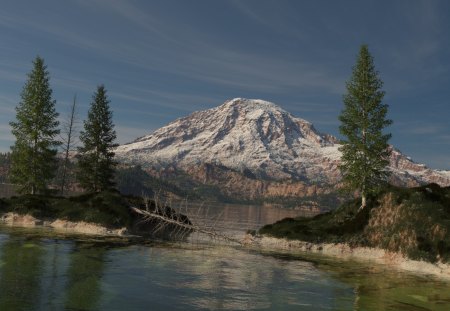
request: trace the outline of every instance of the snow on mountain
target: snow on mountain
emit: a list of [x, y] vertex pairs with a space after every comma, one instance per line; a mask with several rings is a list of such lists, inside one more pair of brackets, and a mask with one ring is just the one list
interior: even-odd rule
[[[240, 172], [250, 172], [257, 178], [273, 180], [290, 180], [311, 183], [320, 183], [335, 184], [341, 179], [338, 167], [341, 155], [338, 141], [335, 137], [318, 132], [310, 122], [296, 117], [274, 104], [263, 100], [235, 98], [215, 108], [193, 113], [186, 117], [178, 119], [148, 135], [142, 137], [131, 143], [120, 146], [116, 149], [116, 155], [120, 161], [155, 167], [163, 167], [169, 164], [182, 169], [202, 164], [210, 164], [228, 168]], [[415, 163], [395, 149], [391, 159], [391, 167], [397, 183], [411, 185], [433, 182], [437, 182], [443, 185], [450, 185], [450, 173], [445, 171], [436, 171]]]

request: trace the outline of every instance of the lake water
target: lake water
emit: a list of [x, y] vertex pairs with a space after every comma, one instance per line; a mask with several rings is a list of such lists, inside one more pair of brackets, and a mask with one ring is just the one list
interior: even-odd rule
[[[256, 252], [233, 246], [191, 241], [175, 243], [152, 242], [136, 245], [129, 245], [118, 240], [81, 237], [64, 238], [47, 229], [28, 229], [0, 227], [0, 310], [414, 310], [450, 310], [450, 284], [431, 277], [421, 276], [390, 270], [383, 266], [343, 261], [304, 254], [286, 255]], [[286, 210], [280, 211], [265, 207], [239, 207], [230, 205], [221, 207], [215, 206], [212, 214], [226, 215], [218, 222], [217, 229], [228, 224], [237, 217], [240, 221], [230, 232], [243, 231], [299, 212]]]

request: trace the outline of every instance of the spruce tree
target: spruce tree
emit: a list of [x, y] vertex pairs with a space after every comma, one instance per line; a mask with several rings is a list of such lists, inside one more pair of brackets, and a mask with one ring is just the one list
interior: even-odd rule
[[369, 52], [367, 45], [362, 45], [358, 56], [356, 65], [353, 69], [352, 76], [346, 85], [347, 91], [343, 98], [344, 108], [339, 117], [341, 122], [340, 133], [346, 137], [342, 142], [340, 150], [342, 154], [342, 160], [340, 168], [345, 186], [352, 190], [358, 190], [362, 198], [361, 209], [365, 208], [367, 195], [374, 192], [386, 181], [389, 174], [386, 168], [389, 163], [390, 149], [388, 144], [391, 134], [382, 132], [384, 128], [393, 122], [386, 118], [389, 105], [382, 103], [385, 92], [381, 90], [383, 83], [374, 67], [373, 58]]
[[78, 181], [83, 188], [88, 191], [96, 192], [110, 189], [114, 187], [114, 176], [116, 163], [114, 160], [114, 154], [113, 149], [118, 146], [115, 142], [116, 134], [112, 120], [112, 113], [109, 107], [110, 102], [107, 97], [105, 88], [101, 84], [93, 96], [93, 100], [90, 107], [87, 120], [84, 123], [84, 131], [80, 131], [80, 141], [83, 145], [78, 148], [78, 172], [77, 177]]
[[28, 193], [32, 194], [41, 193], [46, 190], [49, 182], [55, 175], [57, 168], [57, 163], [56, 159], [57, 147], [61, 143], [54, 138], [59, 134], [58, 127], [59, 123], [57, 119], [58, 115], [55, 109], [56, 101], [52, 99], [52, 90], [49, 83], [49, 73], [43, 59], [38, 56], [33, 62], [33, 69], [28, 75], [28, 79], [23, 88], [21, 95], [21, 101], [16, 108], [16, 122], [10, 122], [12, 129], [12, 133], [16, 139], [15, 143], [12, 147], [10, 181], [15, 184], [19, 193]]

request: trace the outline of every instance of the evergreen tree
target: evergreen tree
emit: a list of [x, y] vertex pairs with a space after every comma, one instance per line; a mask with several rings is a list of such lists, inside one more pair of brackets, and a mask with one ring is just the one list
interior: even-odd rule
[[346, 85], [347, 91], [343, 98], [344, 108], [339, 117], [341, 122], [340, 133], [347, 138], [343, 140], [341, 149], [342, 155], [342, 161], [340, 168], [343, 175], [344, 184], [350, 189], [359, 191], [362, 198], [361, 209], [366, 206], [366, 199], [368, 194], [377, 190], [381, 184], [387, 180], [388, 174], [386, 167], [389, 163], [390, 150], [388, 142], [392, 135], [383, 133], [383, 129], [393, 122], [386, 118], [388, 105], [382, 103], [385, 92], [381, 90], [383, 84], [378, 75], [373, 63], [373, 58], [370, 54], [367, 46], [362, 44], [356, 65], [353, 69], [352, 76]]
[[5, 183], [9, 183], [8, 177], [10, 169], [11, 157], [11, 153], [9, 152], [1, 153], [0, 151], [0, 184]]
[[16, 122], [9, 122], [12, 128], [12, 132], [16, 139], [15, 143], [12, 147], [10, 181], [17, 185], [17, 190], [21, 193], [29, 193], [33, 194], [43, 192], [47, 187], [50, 180], [54, 177], [57, 167], [56, 155], [57, 151], [57, 146], [61, 143], [54, 138], [59, 134], [58, 127], [59, 123], [57, 120], [58, 114], [55, 110], [56, 101], [52, 99], [52, 92], [49, 82], [49, 73], [43, 59], [38, 56], [33, 62], [33, 69], [28, 75], [28, 79], [21, 93], [21, 101], [16, 108]]
[[82, 146], [78, 148], [78, 171], [77, 178], [81, 186], [86, 190], [95, 192], [110, 189], [114, 186], [114, 176], [116, 163], [114, 160], [114, 154], [113, 149], [118, 146], [115, 142], [116, 136], [112, 119], [112, 113], [109, 108], [110, 101], [107, 99], [106, 90], [102, 84], [93, 96], [93, 101], [89, 110], [87, 119], [84, 123], [84, 131], [80, 131], [80, 139]]

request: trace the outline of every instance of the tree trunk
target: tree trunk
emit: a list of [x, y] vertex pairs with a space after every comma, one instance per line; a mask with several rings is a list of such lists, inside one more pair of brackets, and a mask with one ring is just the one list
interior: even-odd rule
[[361, 196], [361, 205], [358, 211], [359, 211], [363, 210], [366, 206], [367, 205], [366, 200], [366, 195], [364, 191], [362, 191]]
[[76, 99], [76, 95], [75, 94], [73, 101], [73, 103], [71, 107], [71, 110], [66, 130], [67, 132], [67, 137], [65, 149], [65, 155], [64, 159], [62, 176], [61, 185], [61, 195], [64, 195], [64, 191], [66, 186], [66, 178], [69, 162], [69, 153], [72, 147], [73, 142], [72, 141], [73, 130], [75, 118]]
[[364, 194], [362, 197], [361, 209], [364, 209], [366, 206], [366, 197]]

